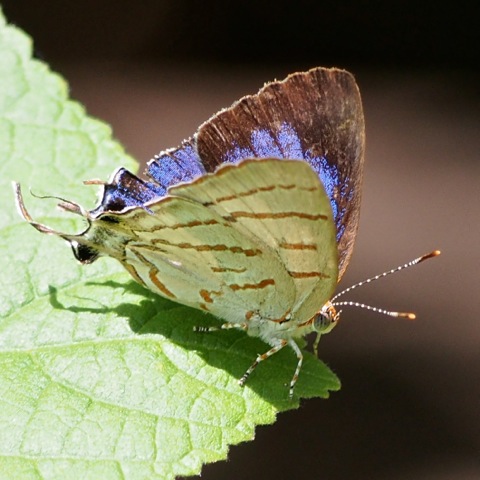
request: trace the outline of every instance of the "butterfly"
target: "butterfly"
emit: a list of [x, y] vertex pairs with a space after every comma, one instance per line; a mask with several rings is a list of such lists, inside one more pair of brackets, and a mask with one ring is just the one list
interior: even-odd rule
[[[267, 84], [255, 95], [244, 97], [200, 126], [196, 134], [177, 148], [162, 152], [148, 163], [145, 180], [120, 167], [104, 185], [102, 199], [94, 210], [88, 212], [75, 203], [63, 200], [60, 204], [65, 210], [82, 215], [88, 223], [86, 231], [75, 235], [61, 233], [33, 221], [25, 208], [19, 185], [16, 189], [17, 204], [23, 217], [41, 232], [60, 236], [70, 244], [77, 260], [89, 264], [102, 255], [117, 258], [136, 281], [163, 297], [210, 313], [224, 320], [223, 328], [239, 328], [269, 344], [270, 348], [256, 359], [239, 381], [242, 386], [258, 364], [286, 346], [291, 347], [297, 358], [297, 365], [288, 390], [292, 397], [304, 358], [296, 339], [316, 331], [315, 352], [321, 335], [331, 331], [340, 318], [335, 306], [352, 302], [334, 303], [331, 299], [350, 259], [358, 226], [365, 141], [364, 122], [360, 94], [353, 76], [344, 70], [319, 67]], [[210, 332], [214, 327], [196, 329]]]

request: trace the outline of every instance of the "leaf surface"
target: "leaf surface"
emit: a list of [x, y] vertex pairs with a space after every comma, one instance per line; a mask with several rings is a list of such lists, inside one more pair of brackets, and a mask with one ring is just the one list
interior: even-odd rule
[[[86, 115], [82, 106], [68, 98], [67, 83], [44, 64], [32, 58], [31, 39], [0, 17], [0, 202], [0, 437], [0, 470], [3, 478], [42, 479], [72, 478], [93, 479], [168, 479], [198, 473], [203, 463], [225, 459], [230, 445], [253, 439], [255, 426], [273, 423], [278, 412], [298, 407], [299, 397], [327, 397], [329, 391], [339, 389], [339, 379], [321, 362], [307, 354], [293, 401], [289, 401], [287, 385], [297, 362], [291, 351], [284, 350], [260, 366], [242, 390], [236, 382], [258, 354], [269, 347], [235, 330], [201, 335], [192, 331], [194, 326], [219, 324], [217, 319], [160, 298], [135, 283], [114, 260], [102, 259], [89, 266], [80, 266], [62, 240], [36, 232], [17, 214], [10, 184], [13, 179], [41, 195], [57, 195], [93, 208], [96, 190], [82, 185], [82, 179], [106, 178], [120, 165], [135, 171], [136, 164], [113, 139], [109, 126]], [[25, 202], [35, 220], [61, 230], [80, 231], [85, 227], [81, 220], [55, 210], [55, 201], [30, 197], [25, 190]]]

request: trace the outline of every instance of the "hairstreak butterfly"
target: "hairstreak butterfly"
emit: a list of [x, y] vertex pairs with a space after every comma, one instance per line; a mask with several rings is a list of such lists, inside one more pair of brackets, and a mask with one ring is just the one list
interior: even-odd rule
[[[177, 148], [162, 152], [149, 162], [144, 181], [121, 167], [103, 187], [103, 198], [94, 210], [86, 211], [75, 203], [62, 200], [60, 205], [65, 210], [82, 215], [89, 224], [84, 232], [74, 235], [58, 232], [33, 221], [25, 208], [19, 186], [16, 190], [17, 203], [22, 216], [41, 232], [60, 236], [72, 245], [75, 257], [82, 263], [90, 263], [105, 254], [120, 261], [136, 281], [164, 297], [211, 313], [225, 320], [224, 328], [238, 327], [268, 343], [271, 349], [258, 357], [239, 381], [242, 386], [257, 364], [289, 344], [297, 356], [297, 366], [290, 384], [291, 396], [304, 359], [295, 339], [316, 331], [315, 352], [320, 336], [335, 327], [339, 317], [335, 305], [360, 305], [349, 302], [335, 302], [332, 295], [348, 264], [357, 231], [360, 203], [364, 147], [364, 122], [359, 91], [352, 75], [343, 70], [316, 68], [307, 72], [292, 74], [283, 81], [269, 83], [255, 95], [245, 97], [202, 124], [196, 134]], [[435, 251], [373, 279], [417, 263], [440, 252]], [[363, 306], [395, 316], [411, 316]]]

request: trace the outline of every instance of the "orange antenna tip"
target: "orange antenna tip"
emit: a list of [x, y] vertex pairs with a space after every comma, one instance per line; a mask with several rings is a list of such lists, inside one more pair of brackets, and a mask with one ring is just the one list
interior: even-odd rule
[[416, 315], [414, 313], [408, 312], [391, 312], [391, 316], [399, 317], [401, 318], [405, 318], [409, 320], [414, 320], [416, 319]]
[[431, 252], [427, 254], [426, 254], [419, 258], [418, 262], [421, 262], [430, 258], [436, 257], [437, 256], [441, 254], [441, 251], [439, 250], [435, 250]]

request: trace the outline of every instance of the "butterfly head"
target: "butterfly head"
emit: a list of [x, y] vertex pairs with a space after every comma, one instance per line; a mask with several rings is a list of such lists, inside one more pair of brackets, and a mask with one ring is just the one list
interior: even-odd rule
[[341, 311], [337, 311], [332, 303], [329, 301], [324, 304], [324, 305], [319, 312], [315, 314], [312, 320], [312, 325], [313, 329], [317, 334], [316, 338], [313, 345], [313, 348], [315, 356], [318, 356], [318, 346], [320, 339], [322, 335], [328, 333], [335, 327], [339, 320]]
[[317, 312], [313, 318], [313, 324], [312, 322], [313, 330], [319, 335], [323, 334], [328, 333], [333, 329], [338, 322], [340, 315], [340, 311], [337, 312], [335, 308], [329, 300], [322, 308], [319, 312]]

